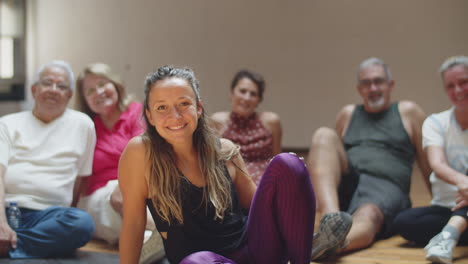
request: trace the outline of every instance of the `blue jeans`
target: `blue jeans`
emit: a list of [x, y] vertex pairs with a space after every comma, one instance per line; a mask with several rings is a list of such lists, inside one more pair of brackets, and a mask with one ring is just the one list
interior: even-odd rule
[[94, 231], [94, 223], [90, 215], [81, 209], [55, 206], [42, 211], [20, 208], [21, 212], [21, 221], [20, 226], [16, 231], [18, 240], [16, 249], [10, 249], [9, 254], [11, 258], [42, 258], [49, 257], [64, 256], [74, 252], [74, 250], [86, 244], [91, 238]]

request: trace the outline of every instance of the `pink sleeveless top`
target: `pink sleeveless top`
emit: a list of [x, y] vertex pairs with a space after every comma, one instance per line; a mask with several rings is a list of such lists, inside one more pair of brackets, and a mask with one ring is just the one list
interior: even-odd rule
[[243, 117], [231, 112], [230, 117], [230, 121], [226, 130], [223, 134], [222, 137], [226, 138], [232, 141], [236, 144], [240, 146], [241, 154], [246, 164], [249, 173], [257, 186], [270, 160], [273, 156], [273, 135], [261, 122], [256, 112], [248, 117]]

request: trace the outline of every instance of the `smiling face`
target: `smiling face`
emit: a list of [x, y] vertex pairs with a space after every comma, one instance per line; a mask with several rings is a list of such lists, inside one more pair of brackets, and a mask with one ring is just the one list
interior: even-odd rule
[[195, 94], [192, 88], [186, 80], [176, 77], [171, 77], [158, 81], [152, 85], [148, 97], [148, 105], [149, 109], [144, 110], [150, 123], [156, 130], [160, 136], [173, 146], [184, 144], [191, 145], [193, 134], [197, 127], [199, 119], [203, 111], [201, 102], [197, 102]]
[[458, 109], [468, 111], [468, 67], [460, 64], [450, 68], [444, 72], [442, 76], [445, 89], [446, 92], [453, 105]]
[[254, 113], [261, 99], [260, 100], [259, 90], [257, 86], [253, 81], [248, 78], [243, 78], [238, 81], [237, 85], [231, 90], [231, 94], [232, 112], [244, 117], [247, 117]]
[[374, 113], [380, 112], [386, 110], [390, 105], [390, 96], [394, 85], [394, 81], [392, 80], [389, 81], [387, 77], [383, 65], [374, 64], [362, 70], [359, 74], [359, 79], [357, 89], [359, 93], [363, 99], [364, 103], [364, 107], [367, 112]]
[[33, 111], [34, 115], [43, 121], [48, 122], [63, 114], [72, 95], [72, 92], [70, 86], [70, 79], [67, 72], [60, 67], [54, 66], [45, 69], [41, 74], [37, 83], [32, 86], [32, 94], [35, 100], [35, 103]]
[[101, 115], [105, 115], [114, 111], [117, 110], [118, 106], [119, 95], [115, 86], [111, 81], [104, 77], [99, 75], [88, 73], [90, 74], [86, 74], [82, 82], [82, 86], [81, 88], [86, 102], [91, 110], [96, 114]]

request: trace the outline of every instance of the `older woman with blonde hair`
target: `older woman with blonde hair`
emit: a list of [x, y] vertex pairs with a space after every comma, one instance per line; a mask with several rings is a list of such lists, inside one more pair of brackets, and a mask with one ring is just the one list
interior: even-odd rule
[[[103, 239], [112, 244], [117, 243], [122, 223], [122, 198], [118, 182], [118, 162], [123, 151], [130, 139], [141, 134], [145, 130], [142, 121], [142, 104], [135, 102], [126, 94], [124, 86], [118, 76], [114, 74], [108, 65], [101, 63], [95, 63], [86, 67], [77, 79], [77, 90], [76, 107], [90, 116], [93, 120], [95, 125], [97, 140], [94, 154], [92, 174], [87, 181], [82, 190], [83, 196], [77, 205], [91, 214], [95, 222], [96, 228], [94, 237]], [[162, 251], [162, 244], [159, 242], [159, 249], [147, 249], [154, 252]], [[151, 218], [148, 226], [155, 228]], [[160, 242], [159, 236], [152, 236]], [[149, 257], [148, 254], [143, 253], [144, 257]], [[157, 254], [160, 259], [162, 253]]]

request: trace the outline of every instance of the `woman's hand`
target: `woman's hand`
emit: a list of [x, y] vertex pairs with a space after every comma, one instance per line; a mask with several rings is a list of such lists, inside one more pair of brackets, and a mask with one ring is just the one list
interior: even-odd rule
[[454, 211], [455, 211], [462, 208], [466, 206], [468, 206], [468, 179], [458, 184], [457, 185], [458, 191], [455, 203], [456, 203], [455, 207], [451, 210]]

